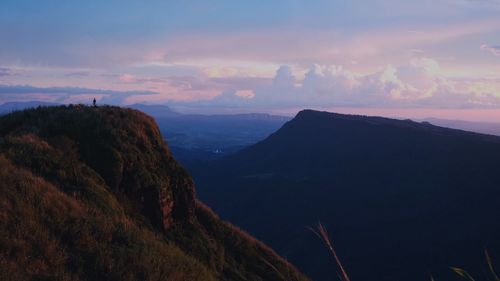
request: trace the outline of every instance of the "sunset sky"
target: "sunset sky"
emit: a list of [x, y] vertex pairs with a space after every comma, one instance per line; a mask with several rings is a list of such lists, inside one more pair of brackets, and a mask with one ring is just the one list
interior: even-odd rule
[[2, 0], [0, 11], [0, 103], [38, 100], [65, 103], [89, 102], [95, 96], [100, 102], [123, 105], [138, 103], [164, 104], [187, 111], [214, 112], [270, 112], [291, 113], [302, 108], [330, 109], [345, 112], [407, 117], [440, 117], [500, 122], [500, 0], [430, 0], [410, 1], [382, 0], [234, 1], [148, 1], [131, 0], [111, 1]]

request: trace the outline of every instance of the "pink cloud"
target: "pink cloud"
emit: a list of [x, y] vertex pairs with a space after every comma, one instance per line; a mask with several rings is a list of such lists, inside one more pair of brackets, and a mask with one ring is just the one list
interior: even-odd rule
[[[306, 73], [304, 79], [298, 79], [289, 66], [282, 66], [277, 70], [275, 78], [271, 84], [255, 86], [252, 90], [252, 99], [245, 101], [234, 93], [215, 97], [212, 101], [213, 106], [222, 105], [227, 106], [231, 104], [235, 106], [264, 107], [300, 107], [317, 106], [384, 107], [405, 108], [417, 107], [434, 108], [443, 108], [480, 107], [485, 108], [500, 107], [500, 81], [487, 81], [474, 79], [464, 80], [457, 78], [449, 78], [444, 75], [438, 62], [429, 58], [415, 58], [404, 64], [396, 66], [389, 65], [375, 72], [363, 74], [352, 71], [336, 65], [313, 65]], [[232, 87], [238, 89], [237, 82]]]
[[119, 77], [120, 82], [121, 81], [127, 83], [133, 83], [137, 82], [137, 78], [133, 75], [129, 74], [124, 74]]
[[482, 50], [487, 51], [494, 55], [495, 56], [500, 56], [500, 46], [493, 46], [485, 44], [484, 44], [479, 48]]

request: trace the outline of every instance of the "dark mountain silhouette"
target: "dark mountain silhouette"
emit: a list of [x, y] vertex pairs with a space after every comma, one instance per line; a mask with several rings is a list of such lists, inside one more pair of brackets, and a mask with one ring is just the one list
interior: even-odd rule
[[134, 104], [127, 107], [131, 108], [136, 109], [154, 117], [154, 118], [171, 117], [178, 117], [176, 116], [182, 115], [181, 114], [173, 110], [169, 107], [165, 105], [156, 105], [138, 104]]
[[188, 281], [201, 280], [308, 280], [288, 263], [263, 244], [231, 225], [222, 221], [208, 208], [196, 200], [193, 181], [172, 156], [152, 118], [136, 110], [105, 106], [91, 107], [77, 106], [44, 107], [11, 113], [0, 118], [0, 280], [151, 280]]
[[268, 138], [233, 155], [192, 167], [199, 196], [225, 218], [241, 226], [271, 246], [315, 280], [333, 280], [337, 276], [333, 261], [317, 237], [305, 227], [322, 222], [330, 231], [334, 243], [352, 280], [428, 280], [431, 272], [437, 280], [455, 280], [448, 266], [459, 266], [471, 269], [474, 274], [481, 274], [484, 262], [482, 254], [484, 248], [500, 257], [500, 138], [486, 135], [438, 127], [430, 124], [376, 117], [355, 116], [305, 110]]

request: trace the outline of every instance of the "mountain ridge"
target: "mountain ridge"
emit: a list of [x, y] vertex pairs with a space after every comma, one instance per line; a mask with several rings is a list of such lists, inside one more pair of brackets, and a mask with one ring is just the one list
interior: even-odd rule
[[[439, 127], [426, 123], [377, 117], [358, 116], [305, 110], [266, 139], [233, 155], [200, 164], [191, 168], [201, 198], [213, 207], [223, 218], [239, 225], [272, 246], [315, 280], [326, 280], [335, 273], [324, 248], [306, 228], [321, 221], [332, 231], [337, 250], [354, 280], [423, 280], [430, 268], [436, 279], [453, 278], [447, 270], [449, 264], [471, 265], [474, 272], [480, 272], [481, 251], [485, 246], [493, 253], [500, 250], [496, 237], [500, 234], [500, 227], [493, 222], [500, 221], [500, 192], [498, 188], [500, 181], [500, 137]], [[260, 206], [250, 214], [246, 211], [253, 206]]]

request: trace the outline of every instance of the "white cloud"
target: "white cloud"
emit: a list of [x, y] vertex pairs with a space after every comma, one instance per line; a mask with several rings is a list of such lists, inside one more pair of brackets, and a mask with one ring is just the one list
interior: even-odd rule
[[255, 97], [255, 92], [254, 94], [253, 90], [237, 90], [234, 95], [235, 95], [239, 97], [247, 99], [251, 99]]
[[[331, 64], [314, 64], [307, 68], [303, 68], [299, 65], [283, 65], [276, 70], [274, 76], [269, 78], [244, 76], [214, 77], [198, 74], [183, 76], [167, 76], [153, 75], [149, 73], [123, 72], [128, 74], [112, 75], [110, 85], [116, 85], [115, 91], [111, 91], [64, 87], [37, 88], [33, 87], [0, 87], [0, 101], [26, 97], [63, 102], [73, 102], [78, 99], [88, 100], [87, 94], [102, 95], [103, 102], [118, 104], [145, 103], [168, 103], [174, 105], [212, 107], [229, 107], [253, 109], [257, 110], [266, 108], [347, 107], [438, 108], [489, 107], [500, 108], [500, 78], [473, 78], [467, 73], [460, 77], [450, 77], [435, 59], [423, 57], [415, 57], [402, 64], [389, 64], [374, 71], [361, 72], [351, 69], [357, 67], [350, 65], [346, 66]], [[120, 91], [120, 89], [131, 89], [128, 91]]]
[[0, 67], [0, 77], [5, 76], [11, 76], [17, 74], [12, 69], [8, 68]]
[[90, 102], [94, 97], [102, 103], [121, 104], [127, 97], [134, 96], [147, 96], [155, 93], [154, 92], [148, 91], [119, 91], [98, 89], [71, 87], [37, 87], [26, 85], [4, 85], [0, 84], [0, 103], [3, 103], [13, 101], [42, 101], [62, 103]]
[[310, 106], [323, 107], [340, 106], [373, 107], [381, 106], [390, 107], [423, 107], [446, 108], [481, 107], [500, 107], [500, 98], [495, 95], [500, 92], [500, 81], [482, 81], [471, 79], [452, 79], [443, 75], [440, 65], [436, 60], [428, 58], [414, 58], [405, 64], [397, 66], [389, 65], [375, 72], [367, 74], [357, 73], [336, 65], [313, 65], [307, 71], [304, 78], [299, 80], [290, 66], [281, 66], [277, 71], [272, 84], [256, 86], [252, 92], [252, 98], [241, 98], [237, 91], [227, 92], [206, 104], [230, 106], [232, 104], [236, 106], [269, 107], [306, 107]]
[[500, 56], [500, 46], [495, 46], [484, 44], [479, 48], [482, 50], [487, 51], [494, 55], [495, 56]]

